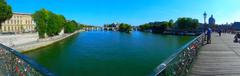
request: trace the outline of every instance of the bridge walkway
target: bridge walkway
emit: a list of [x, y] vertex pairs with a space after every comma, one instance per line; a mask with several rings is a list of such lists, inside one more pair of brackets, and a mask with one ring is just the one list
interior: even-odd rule
[[217, 33], [213, 33], [212, 36], [212, 43], [204, 46], [201, 48], [198, 56], [192, 67], [191, 72], [190, 71], [189, 76], [240, 76], [240, 43], [234, 43], [233, 41], [234, 35], [232, 34], [222, 34], [222, 35], [220, 38]]

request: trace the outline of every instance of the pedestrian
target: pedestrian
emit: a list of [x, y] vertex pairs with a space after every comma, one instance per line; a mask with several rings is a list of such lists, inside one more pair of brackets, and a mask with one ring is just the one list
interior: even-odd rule
[[222, 30], [219, 28], [218, 30], [219, 36], [221, 36]]
[[240, 37], [240, 33], [239, 32], [235, 35], [234, 40], [234, 42], [239, 42], [239, 40], [238, 40]]
[[211, 44], [211, 35], [212, 31], [211, 28], [208, 28], [207, 31], [207, 44]]

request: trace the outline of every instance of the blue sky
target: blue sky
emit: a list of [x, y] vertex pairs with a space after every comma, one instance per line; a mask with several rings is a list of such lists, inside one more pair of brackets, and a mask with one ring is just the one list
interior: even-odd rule
[[208, 14], [208, 18], [212, 13], [215, 18], [217, 24], [222, 24], [227, 22], [230, 23], [236, 21], [240, 21], [240, 0], [6, 0], [12, 7], [14, 12], [33, 13], [41, 8], [45, 8], [55, 13], [64, 15], [67, 19], [71, 19], [75, 20], [80, 23], [87, 24], [96, 25], [100, 26], [107, 23], [117, 22], [121, 22], [128, 23], [133, 25], [137, 25], [149, 22], [156, 21], [164, 21], [172, 19], [175, 20], [180, 17], [190, 17], [199, 19], [200, 22], [203, 22], [203, 17], [202, 15], [205, 10]]

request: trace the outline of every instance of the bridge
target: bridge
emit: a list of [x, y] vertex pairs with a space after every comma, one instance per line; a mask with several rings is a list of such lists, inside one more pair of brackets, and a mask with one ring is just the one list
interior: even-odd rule
[[220, 37], [216, 34], [213, 34], [212, 37], [212, 43], [204, 46], [200, 49], [199, 54], [195, 62], [194, 63], [190, 73], [189, 76], [217, 76], [215, 75], [224, 76], [239, 76], [240, 74], [240, 44], [238, 43], [233, 43], [234, 35], [232, 34], [222, 34], [224, 35]]
[[240, 74], [240, 45], [239, 43], [235, 43], [233, 42], [234, 36], [233, 34], [223, 34], [220, 38], [216, 33], [212, 33], [212, 43], [206, 45], [205, 39], [205, 35], [202, 34], [181, 48], [177, 50], [179, 50], [179, 51], [171, 56], [158, 66], [150, 76], [239, 76]]
[[49, 71], [45, 68], [40, 65], [24, 55], [21, 54], [15, 50], [8, 47], [4, 45], [0, 44], [0, 76], [54, 76], [54, 74]]

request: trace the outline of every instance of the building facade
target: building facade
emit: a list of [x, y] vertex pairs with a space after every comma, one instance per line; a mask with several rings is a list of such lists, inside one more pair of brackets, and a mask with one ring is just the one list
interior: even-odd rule
[[20, 13], [13, 13], [12, 19], [11, 17], [10, 19], [5, 21], [6, 22], [0, 23], [2, 24], [1, 28], [1, 32], [4, 33], [10, 33], [8, 32], [13, 33], [17, 33], [30, 32], [34, 32], [35, 30], [36, 23], [34, 21], [31, 15], [32, 14]]
[[240, 22], [234, 22], [232, 25], [232, 29], [235, 30], [239, 31], [240, 29]]

